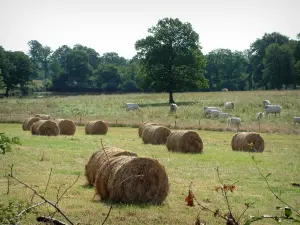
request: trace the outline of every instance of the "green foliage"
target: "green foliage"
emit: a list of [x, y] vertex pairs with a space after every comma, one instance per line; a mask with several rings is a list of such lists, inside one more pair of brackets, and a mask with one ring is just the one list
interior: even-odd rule
[[9, 138], [9, 137], [4, 134], [6, 133], [0, 133], [0, 154], [4, 154], [3, 155], [7, 152], [11, 151], [11, 144], [21, 144], [20, 141], [21, 140], [17, 137]]
[[11, 201], [7, 203], [9, 204], [1, 204], [0, 202], [0, 224], [3, 225], [7, 225], [18, 224], [18, 222], [26, 217], [26, 213], [29, 213], [30, 210], [19, 217], [18, 216], [18, 215], [26, 206], [27, 205], [22, 202], [17, 203]]
[[[138, 53], [137, 54], [141, 64], [144, 76], [143, 84], [143, 88], [150, 87], [157, 92], [165, 91], [171, 93], [175, 91], [181, 91], [196, 90], [199, 88], [207, 86], [207, 82], [203, 75], [203, 71], [205, 66], [205, 62], [204, 57], [201, 51], [201, 47], [199, 41], [199, 36], [192, 28], [191, 23], [183, 23], [178, 19], [166, 18], [158, 21], [157, 25], [149, 29], [148, 28], [149, 35], [145, 38], [137, 41], [135, 47]], [[171, 98], [168, 102], [172, 102]]]

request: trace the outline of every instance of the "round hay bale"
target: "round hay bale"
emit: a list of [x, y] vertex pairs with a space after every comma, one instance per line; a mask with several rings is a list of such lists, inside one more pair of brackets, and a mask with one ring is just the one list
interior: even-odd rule
[[98, 172], [95, 183], [96, 193], [100, 196], [102, 200], [108, 199], [116, 202], [131, 203], [144, 203], [161, 204], [167, 196], [169, 192], [169, 183], [167, 174], [164, 167], [156, 160], [144, 157], [120, 156], [111, 159], [102, 165]]
[[105, 147], [104, 150], [100, 150], [93, 153], [85, 167], [85, 175], [87, 179], [89, 185], [93, 185], [96, 177], [97, 171], [108, 159], [120, 156], [137, 156], [137, 154], [133, 152], [126, 151], [122, 149], [114, 147]]
[[52, 136], [57, 136], [59, 133], [59, 128], [56, 122], [51, 120], [40, 120], [38, 121], [32, 125], [31, 129], [31, 133], [34, 135]]
[[145, 123], [141, 124], [138, 130], [139, 137], [141, 138], [142, 136], [142, 134], [144, 130], [147, 126], [156, 125], [158, 125], [156, 123], [148, 122], [143, 122]]
[[264, 150], [264, 140], [260, 135], [259, 133], [253, 132], [242, 132], [234, 135], [231, 142], [232, 150], [241, 151], [259, 152], [263, 152]]
[[35, 117], [37, 117], [43, 120], [50, 120], [51, 119], [50, 115], [42, 114], [36, 114]]
[[108, 130], [108, 126], [106, 122], [104, 121], [98, 120], [96, 121], [90, 121], [86, 124], [85, 129], [85, 133], [88, 134], [101, 134], [105, 135], [106, 134]]
[[57, 119], [56, 121], [59, 127], [60, 134], [65, 135], [74, 135], [76, 131], [76, 126], [74, 122], [70, 120], [66, 119]]
[[32, 125], [36, 122], [42, 119], [38, 118], [39, 117], [30, 117], [24, 121], [22, 125], [22, 129], [25, 131], [29, 131], [30, 130]]
[[201, 137], [196, 132], [192, 131], [175, 131], [170, 134], [167, 140], [166, 147], [167, 145], [168, 151], [172, 151], [188, 153], [201, 153], [203, 150], [203, 143]]
[[169, 135], [170, 135], [171, 131], [166, 127], [162, 126], [150, 125], [152, 126], [147, 126], [144, 130], [142, 135], [142, 139], [145, 144], [149, 144], [149, 143], [154, 145], [165, 144]]

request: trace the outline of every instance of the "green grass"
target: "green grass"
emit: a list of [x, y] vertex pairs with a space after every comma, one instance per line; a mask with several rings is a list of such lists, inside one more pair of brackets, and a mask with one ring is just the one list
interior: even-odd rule
[[[232, 151], [230, 145], [233, 132], [224, 132], [198, 131], [204, 143], [204, 153], [197, 155], [174, 153], [169, 153], [165, 146], [144, 145], [138, 135], [137, 128], [110, 127], [106, 136], [84, 135], [84, 127], [78, 127], [75, 135], [71, 137], [65, 136], [49, 137], [33, 136], [28, 132], [22, 131], [21, 124], [0, 124], [0, 131], [5, 133], [11, 137], [16, 136], [21, 138], [22, 146], [14, 145], [13, 150], [5, 155], [0, 155], [0, 203], [6, 203], [10, 200], [17, 201], [21, 200], [30, 201], [32, 193], [15, 182], [12, 182], [10, 194], [6, 195], [7, 187], [7, 181], [4, 176], [9, 170], [8, 165], [14, 164], [14, 175], [42, 192], [46, 185], [50, 169], [52, 167], [53, 171], [47, 195], [48, 199], [55, 201], [57, 189], [61, 185], [68, 186], [80, 175], [79, 180], [61, 201], [59, 206], [73, 222], [83, 224], [101, 224], [110, 206], [110, 202], [101, 202], [93, 200], [94, 192], [93, 188], [85, 188], [84, 167], [91, 154], [100, 148], [102, 139], [105, 146], [113, 146], [135, 152], [140, 156], [152, 157], [158, 159], [165, 167], [169, 177], [170, 187], [170, 192], [165, 202], [160, 206], [115, 204], [108, 219], [107, 224], [171, 224], [193, 224], [199, 211], [199, 207], [187, 207], [184, 201], [191, 181], [195, 196], [200, 200], [209, 200], [208, 206], [212, 208], [218, 208], [225, 213], [225, 205], [222, 197], [213, 189], [219, 184], [215, 168], [219, 167], [225, 183], [230, 184], [236, 182], [237, 189], [234, 193], [230, 193], [230, 201], [235, 213], [239, 215], [244, 209], [244, 203], [254, 201], [255, 205], [246, 213], [245, 218], [251, 215], [277, 214], [276, 206], [283, 206], [268, 190], [266, 185], [251, 158], [252, 154]], [[264, 152], [255, 154], [255, 158], [260, 161], [259, 166], [264, 174], [273, 173], [269, 178], [271, 187], [286, 201], [300, 210], [300, 189], [291, 185], [292, 182], [299, 183], [300, 143], [299, 135], [289, 134], [275, 134], [267, 133], [262, 135], [266, 143], [266, 148]], [[213, 217], [210, 213], [202, 211], [200, 216], [210, 224], [225, 224], [220, 220]], [[31, 214], [21, 224], [35, 224], [35, 215]], [[39, 215], [47, 215], [52, 210], [45, 206], [38, 209]], [[255, 223], [256, 224], [277, 224], [270, 221]], [[62, 219], [57, 213], [55, 217]], [[35, 198], [35, 203], [39, 200]]]
[[[223, 131], [226, 126], [226, 121], [222, 121], [207, 119], [203, 117], [203, 106], [218, 106], [224, 110], [224, 102], [232, 100], [235, 104], [236, 110], [230, 114], [242, 118], [242, 130], [249, 131], [258, 131], [258, 126], [256, 116], [258, 112], [263, 112], [262, 101], [266, 99], [270, 100], [272, 104], [277, 104], [282, 106], [282, 112], [280, 117], [272, 115], [264, 119], [261, 125], [261, 132], [282, 133], [300, 133], [299, 124], [296, 128], [292, 126], [292, 116], [300, 116], [300, 91], [288, 91], [269, 91], [235, 92], [175, 93], [174, 98], [179, 107], [176, 115], [169, 114], [168, 93], [152, 94], [96, 95], [66, 96], [56, 96], [38, 99], [33, 98], [15, 99], [17, 98], [0, 99], [0, 122], [20, 122], [32, 115], [38, 113], [44, 113], [49, 114], [55, 118], [66, 118], [74, 120], [78, 124], [85, 124], [87, 120], [100, 119], [108, 121], [110, 125], [119, 126], [137, 126], [143, 121], [151, 121], [174, 128], [176, 120], [176, 127], [183, 129], [194, 129]], [[128, 102], [134, 102], [139, 104], [141, 111], [125, 111], [125, 104]]]

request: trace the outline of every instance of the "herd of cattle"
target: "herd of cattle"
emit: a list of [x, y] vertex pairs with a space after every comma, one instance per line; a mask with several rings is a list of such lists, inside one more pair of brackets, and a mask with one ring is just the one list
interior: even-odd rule
[[[222, 109], [220, 107], [210, 106], [205, 106], [204, 109], [204, 117], [214, 119], [212, 118], [217, 118], [223, 120], [223, 119], [227, 119], [227, 123], [228, 127], [234, 126], [238, 129], [240, 127], [242, 122], [241, 118], [237, 117], [232, 117], [231, 113], [222, 112]], [[263, 101], [264, 113], [262, 112], [257, 113], [257, 115], [256, 119], [260, 121], [262, 120], [264, 115], [267, 116], [270, 114], [280, 115], [282, 106], [278, 105], [271, 105], [271, 103], [268, 99]], [[135, 103], [126, 103], [126, 109], [127, 111], [132, 110], [140, 110], [139, 106]], [[235, 111], [234, 110], [236, 105], [232, 102], [225, 102], [224, 105], [225, 110]], [[171, 105], [170, 103], [170, 112], [175, 114], [178, 107], [176, 104], [172, 103]], [[293, 125], [295, 125], [300, 122], [300, 117], [293, 117]]]

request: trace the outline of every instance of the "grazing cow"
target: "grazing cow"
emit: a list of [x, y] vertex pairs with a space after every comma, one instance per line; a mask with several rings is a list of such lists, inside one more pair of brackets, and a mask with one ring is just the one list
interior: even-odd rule
[[269, 100], [265, 100], [264, 99], [263, 104], [264, 109], [266, 105], [270, 105], [271, 104]]
[[227, 123], [229, 127], [234, 126], [236, 126], [238, 129], [241, 125], [241, 119], [237, 117], [232, 117], [228, 119], [227, 122]]
[[266, 105], [264, 108], [265, 113], [266, 117], [269, 113], [274, 113], [276, 117], [277, 112], [279, 115], [280, 115], [281, 110], [281, 106], [277, 105]]
[[225, 109], [229, 109], [234, 110], [234, 103], [232, 102], [225, 102], [224, 105]]
[[257, 120], [260, 121], [263, 119], [263, 113], [261, 112], [260, 111], [257, 115]]
[[216, 117], [218, 117], [218, 116], [221, 112], [218, 110], [210, 110], [206, 111], [209, 113], [210, 118], [212, 118], [212, 119]]
[[210, 110], [216, 110], [222, 112], [222, 110], [218, 107], [211, 107], [205, 106], [204, 109], [204, 116], [207, 118], [211, 117], [210, 116]]
[[177, 106], [177, 105], [173, 103], [171, 103], [170, 106], [170, 111], [171, 113], [175, 112], [176, 114]]
[[126, 111], [133, 110], [140, 110], [139, 106], [137, 105], [139, 104], [133, 103], [126, 103]]
[[231, 117], [232, 116], [228, 113], [224, 113], [220, 112], [218, 115], [219, 120], [220, 119], [223, 119]]
[[222, 91], [223, 92], [228, 92], [228, 89], [227, 88], [223, 88]]

